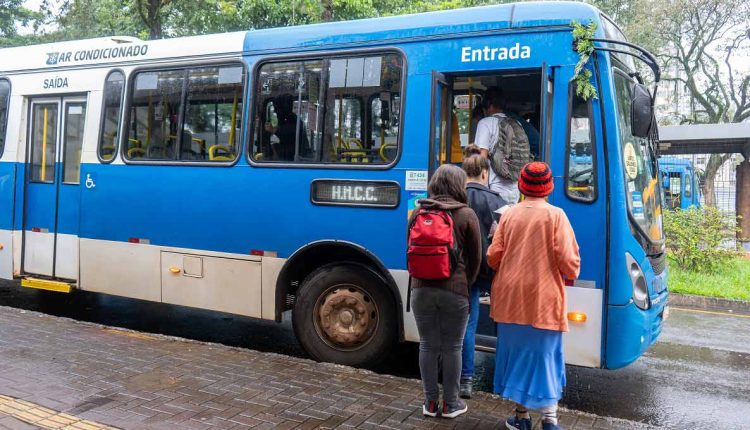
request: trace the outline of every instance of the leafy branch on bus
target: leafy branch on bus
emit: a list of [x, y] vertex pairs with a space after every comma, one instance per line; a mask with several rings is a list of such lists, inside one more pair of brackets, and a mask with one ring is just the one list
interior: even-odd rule
[[587, 26], [572, 20], [571, 24], [573, 36], [574, 48], [579, 55], [579, 60], [575, 68], [574, 77], [576, 84], [576, 94], [584, 100], [589, 100], [590, 98], [597, 99], [598, 95], [596, 89], [591, 82], [592, 71], [585, 66], [594, 50], [594, 43], [591, 39], [594, 37], [597, 26], [592, 20]]

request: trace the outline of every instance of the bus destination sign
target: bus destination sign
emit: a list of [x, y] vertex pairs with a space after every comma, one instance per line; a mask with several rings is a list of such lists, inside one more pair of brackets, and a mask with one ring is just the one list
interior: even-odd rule
[[311, 199], [314, 204], [327, 205], [382, 207], [392, 208], [398, 206], [400, 191], [399, 183], [387, 181], [368, 181], [321, 179], [313, 181]]

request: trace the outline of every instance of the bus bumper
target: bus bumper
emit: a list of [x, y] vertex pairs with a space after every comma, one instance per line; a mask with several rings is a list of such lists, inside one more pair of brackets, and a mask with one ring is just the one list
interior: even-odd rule
[[668, 292], [666, 289], [660, 293], [651, 297], [651, 307], [645, 311], [637, 307], [632, 301], [624, 306], [609, 305], [608, 310], [608, 318], [605, 360], [605, 367], [609, 369], [615, 369], [623, 367], [633, 362], [645, 352], [658, 338], [662, 329], [668, 298]]

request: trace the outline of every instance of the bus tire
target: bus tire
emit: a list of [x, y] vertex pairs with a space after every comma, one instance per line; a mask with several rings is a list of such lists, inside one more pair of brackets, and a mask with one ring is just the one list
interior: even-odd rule
[[297, 293], [293, 310], [292, 319], [295, 335], [306, 352], [316, 360], [354, 366], [365, 366], [374, 364], [388, 354], [396, 339], [397, 328], [396, 307], [385, 284], [375, 273], [364, 267], [352, 264], [348, 265], [335, 264], [321, 267], [306, 277]]

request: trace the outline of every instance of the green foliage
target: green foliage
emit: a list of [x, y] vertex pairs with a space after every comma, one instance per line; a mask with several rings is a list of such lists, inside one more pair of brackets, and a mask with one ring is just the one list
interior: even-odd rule
[[26, 25], [41, 18], [40, 15], [24, 7], [24, 0], [0, 0], [0, 46], [10, 46], [14, 41], [18, 39], [17, 30], [17, 24], [21, 24]]
[[736, 250], [726, 249], [723, 245], [735, 238], [737, 230], [736, 220], [723, 214], [714, 207], [693, 208], [688, 209], [671, 211], [664, 215], [664, 226], [669, 254], [678, 267], [685, 270], [701, 273], [716, 273], [737, 255]]
[[[717, 272], [709, 274], [685, 270], [676, 264], [671, 264], [668, 275], [668, 283], [670, 292], [685, 294], [750, 301], [750, 260], [739, 258], [731, 258], [726, 263], [719, 266]], [[676, 263], [672, 258], [670, 263]]]
[[[0, 46], [13, 46], [116, 35], [131, 36], [147, 39], [152, 35], [152, 26], [158, 27], [155, 32], [165, 37], [175, 37], [316, 23], [323, 21], [337, 21], [431, 11], [509, 2], [510, 0], [264, 0], [194, 0], [188, 1], [166, 0], [65, 0], [58, 3], [42, 0], [39, 12], [32, 12], [22, 8], [23, 0], [0, 0], [0, 37]], [[38, 31], [31, 35], [15, 36], [16, 23], [24, 23], [35, 19], [41, 24]], [[157, 17], [150, 24], [144, 21], [149, 17], [138, 13], [138, 4], [145, 12], [149, 4], [158, 6]]]
[[576, 84], [576, 94], [584, 100], [592, 98], [596, 99], [598, 96], [596, 89], [591, 83], [592, 71], [586, 67], [590, 57], [594, 51], [594, 42], [590, 39], [594, 38], [597, 26], [593, 21], [586, 25], [573, 21], [571, 24], [575, 50], [579, 55], [579, 60], [575, 68], [574, 77]]

